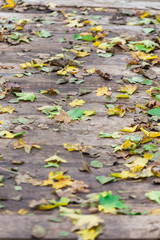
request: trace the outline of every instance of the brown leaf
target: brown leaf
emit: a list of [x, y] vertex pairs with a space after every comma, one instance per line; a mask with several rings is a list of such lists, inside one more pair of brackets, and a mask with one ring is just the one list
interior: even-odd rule
[[144, 105], [151, 108], [153, 107], [157, 108], [160, 107], [160, 102], [155, 100], [151, 100]]
[[59, 122], [64, 122], [65, 125], [66, 123], [66, 125], [71, 122], [71, 118], [69, 118], [65, 111], [61, 110], [59, 115], [55, 116], [54, 119], [55, 120]]
[[73, 193], [81, 192], [88, 193], [91, 191], [88, 189], [90, 187], [81, 180], [76, 180], [72, 183], [72, 187], [71, 185], [70, 189], [72, 192]]
[[107, 80], [111, 80], [111, 78], [110, 74], [106, 73], [104, 73], [100, 70], [96, 70], [96, 73], [103, 78]]
[[83, 161], [82, 164], [82, 166], [79, 170], [83, 172], [84, 171], [90, 173], [91, 173], [91, 170], [89, 166], [86, 162]]

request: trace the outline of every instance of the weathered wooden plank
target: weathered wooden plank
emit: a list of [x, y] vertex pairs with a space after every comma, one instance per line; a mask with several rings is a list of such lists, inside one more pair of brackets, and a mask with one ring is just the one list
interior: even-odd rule
[[[103, 216], [104, 222], [104, 234], [99, 236], [98, 239], [102, 240], [106, 239], [147, 239], [145, 240], [154, 239], [159, 239], [159, 216], [133, 216], [135, 217], [129, 216]], [[68, 232], [71, 234], [66, 238], [72, 240], [78, 239], [78, 236], [71, 232], [71, 224], [69, 219], [62, 223], [54, 223], [47, 220], [53, 216], [49, 215], [44, 215], [38, 219], [36, 216], [0, 216], [1, 226], [0, 224], [1, 239], [5, 240], [11, 237], [12, 235], [12, 239], [15, 240], [19, 239], [26, 240], [31, 239], [31, 230], [33, 225], [38, 224], [45, 228], [47, 233], [43, 239], [54, 240], [58, 240], [63, 239], [59, 236], [59, 232], [63, 230]], [[18, 229], [17, 228], [18, 225]]]

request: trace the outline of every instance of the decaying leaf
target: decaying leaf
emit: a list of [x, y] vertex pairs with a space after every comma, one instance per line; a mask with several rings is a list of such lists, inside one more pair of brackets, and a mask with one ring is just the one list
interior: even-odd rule
[[79, 151], [84, 152], [88, 149], [86, 148], [92, 148], [92, 146], [86, 146], [81, 143], [74, 144], [68, 143], [63, 143], [64, 148], [68, 150], [69, 151]]
[[85, 100], [84, 102], [81, 98], [81, 100], [76, 99], [74, 100], [68, 104], [73, 107], [78, 106], [83, 106], [85, 102]]
[[14, 1], [12, 0], [5, 0], [6, 4], [3, 4], [5, 5], [1, 8], [14, 8], [16, 5]]
[[2, 107], [0, 104], [0, 113], [7, 113], [12, 114], [13, 112], [14, 111], [16, 110], [9, 105], [6, 107]]
[[14, 149], [17, 149], [24, 148], [24, 150], [26, 153], [30, 153], [31, 149], [34, 148], [40, 149], [42, 148], [38, 145], [34, 143], [28, 144], [30, 143], [27, 143], [21, 139], [17, 142], [15, 143], [14, 144]]
[[134, 93], [136, 91], [137, 87], [136, 85], [125, 85], [125, 87], [121, 87], [118, 91], [120, 92], [124, 92], [130, 95]]
[[95, 95], [100, 96], [106, 95], [107, 96], [111, 96], [112, 92], [108, 91], [108, 88], [105, 86], [101, 87], [103, 88], [99, 88], [95, 91], [94, 92], [98, 93]]
[[66, 125], [70, 123], [72, 119], [69, 117], [68, 116], [66, 112], [62, 110], [60, 110], [60, 114], [56, 116], [54, 116], [54, 120], [58, 121], [59, 122], [64, 122], [65, 125], [66, 123]]

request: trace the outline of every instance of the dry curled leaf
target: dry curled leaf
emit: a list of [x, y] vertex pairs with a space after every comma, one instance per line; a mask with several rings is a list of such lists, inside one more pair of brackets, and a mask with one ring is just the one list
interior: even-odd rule
[[54, 121], [55, 120], [59, 122], [64, 122], [65, 126], [66, 125], [70, 123], [72, 119], [68, 117], [68, 116], [65, 111], [61, 110], [60, 109], [60, 114], [54, 117]]
[[96, 70], [96, 73], [103, 78], [107, 80], [111, 80], [111, 78], [110, 74], [106, 73], [104, 73], [100, 70]]

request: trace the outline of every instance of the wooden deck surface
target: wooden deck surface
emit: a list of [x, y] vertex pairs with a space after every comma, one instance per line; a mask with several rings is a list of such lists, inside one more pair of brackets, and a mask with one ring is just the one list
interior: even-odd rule
[[[15, 174], [3, 170], [2, 168], [14, 170], [14, 167], [18, 167], [18, 172], [22, 174], [28, 173], [31, 177], [41, 180], [47, 179], [50, 171], [56, 171], [56, 168], [44, 168], [44, 160], [58, 152], [59, 156], [64, 157], [68, 163], [60, 165], [68, 169], [67, 174], [76, 180], [83, 180], [89, 187], [90, 193], [99, 193], [105, 191], [112, 191], [114, 195], [119, 195], [124, 202], [135, 212], [150, 212], [154, 209], [159, 209], [159, 205], [145, 197], [145, 193], [159, 190], [159, 185], [152, 184], [155, 177], [137, 180], [120, 180], [103, 185], [96, 180], [96, 176], [107, 176], [113, 172], [120, 171], [124, 168], [122, 159], [117, 159], [113, 154], [111, 144], [119, 144], [127, 136], [123, 135], [121, 140], [98, 138], [100, 131], [112, 133], [134, 123], [134, 119], [144, 115], [140, 113], [128, 112], [122, 119], [118, 116], [108, 117], [106, 111], [106, 96], [98, 97], [94, 91], [104, 85], [111, 89], [115, 97], [117, 94], [116, 90], [122, 86], [122, 76], [130, 77], [138, 75], [126, 69], [126, 58], [131, 58], [129, 53], [118, 49], [112, 58], [99, 58], [94, 49], [88, 57], [77, 59], [83, 61], [83, 66], [87, 69], [95, 68], [111, 75], [111, 81], [107, 81], [97, 74], [84, 77], [84, 83], [78, 84], [69, 83], [57, 85], [56, 81], [61, 77], [54, 72], [46, 73], [33, 69], [25, 70], [32, 72], [32, 76], [25, 76], [18, 78], [13, 75], [25, 72], [18, 65], [39, 58], [39, 54], [48, 54], [52, 56], [59, 53], [71, 43], [72, 45], [74, 33], [88, 32], [91, 26], [69, 30], [65, 24], [61, 9], [68, 13], [74, 11], [83, 18], [83, 12], [88, 11], [86, 18], [91, 20], [93, 15], [99, 15], [102, 19], [96, 20], [108, 33], [108, 37], [115, 37], [125, 33], [141, 38], [146, 37], [141, 26], [133, 26], [113, 24], [110, 20], [118, 11], [129, 10], [135, 12], [139, 9], [146, 9], [156, 11], [160, 10], [160, 1], [135, 1], [87, 0], [67, 1], [55, 0], [57, 16], [48, 15], [52, 12], [43, 8], [36, 7], [39, 3], [43, 6], [44, 1], [28, 0], [25, 4], [34, 4], [35, 8], [29, 8], [23, 12], [1, 9], [0, 14], [1, 18], [10, 19], [16, 18], [21, 19], [31, 19], [40, 18], [57, 22], [50, 25], [39, 25], [39, 22], [28, 23], [21, 32], [23, 33], [30, 32], [34, 40], [29, 43], [22, 43], [15, 45], [0, 41], [0, 81], [16, 82], [24, 92], [34, 92], [38, 98], [33, 102], [21, 102], [14, 104], [7, 102], [14, 97], [11, 93], [4, 99], [0, 100], [0, 105], [5, 106], [10, 105], [16, 110], [11, 114], [1, 114], [0, 119], [3, 123], [0, 129], [15, 132], [27, 132], [22, 138], [25, 142], [40, 144], [41, 150], [33, 148], [30, 154], [25, 153], [23, 149], [13, 149], [15, 143], [19, 139], [0, 139], [0, 153], [2, 157], [0, 164], [0, 175], [4, 175], [4, 186], [0, 188], [0, 203], [5, 206], [0, 211], [0, 239], [31, 239], [31, 229], [34, 224], [39, 224], [47, 230], [47, 234], [44, 239], [61, 239], [59, 232], [63, 230], [71, 232], [69, 236], [64, 239], [78, 239], [76, 234], [70, 231], [72, 227], [71, 221], [68, 219], [61, 223], [54, 223], [47, 220], [54, 216], [59, 217], [58, 209], [54, 209], [46, 212], [29, 209], [30, 200], [38, 200], [42, 198], [51, 199], [55, 196], [51, 187], [42, 187], [29, 184], [20, 184], [22, 191], [15, 191]], [[103, 213], [98, 213], [104, 220], [104, 231], [97, 239], [160, 239], [160, 216], [150, 215], [139, 216], [109, 215]], [[80, 109], [96, 110], [96, 114], [92, 116], [90, 120], [86, 121], [72, 122], [67, 125], [58, 123], [53, 119], [46, 119], [46, 116], [36, 109], [45, 105], [62, 104], [65, 111], [72, 109], [68, 103], [76, 98], [82, 99], [87, 103]], [[128, 99], [119, 99], [118, 103], [127, 107], [133, 106], [137, 103], [144, 105], [149, 98], [145, 91], [149, 86], [137, 84], [137, 92]], [[80, 143], [93, 146], [94, 150], [98, 155], [97, 159], [92, 155], [83, 154], [83, 159], [80, 152], [70, 152], [63, 148], [63, 143]], [[103, 168], [96, 169], [91, 167], [91, 173], [79, 171], [84, 160], [89, 166], [92, 160], [98, 160], [104, 164]], [[26, 117], [34, 119], [34, 123], [27, 125], [13, 124], [13, 120], [21, 117]], [[40, 38], [33, 33], [43, 28], [51, 32], [52, 36], [48, 38]], [[57, 89], [61, 93], [56, 96], [40, 94], [39, 90], [46, 90], [52, 88]], [[88, 88], [92, 93], [78, 97], [79, 88]], [[154, 65], [153, 69], [158, 77], [156, 81], [160, 79], [160, 68]], [[28, 211], [27, 215], [21, 216], [17, 213], [21, 208]], [[23, 161], [23, 165], [14, 165], [12, 161]], [[104, 7], [104, 11], [95, 11], [94, 7]], [[66, 43], [59, 42], [62, 37], [67, 39]], [[84, 198], [86, 194], [79, 192], [78, 196]], [[134, 16], [126, 16], [128, 23]], [[75, 203], [71, 206], [78, 207]]]

